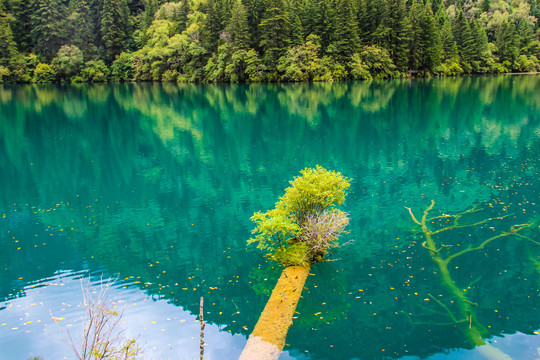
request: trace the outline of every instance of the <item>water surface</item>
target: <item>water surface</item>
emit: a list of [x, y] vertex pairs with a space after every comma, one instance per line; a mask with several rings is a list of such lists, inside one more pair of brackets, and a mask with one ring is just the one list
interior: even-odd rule
[[[35, 355], [48, 359], [73, 358], [51, 316], [63, 319], [57, 323], [74, 334], [80, 332], [82, 291], [79, 278], [98, 288], [101, 277], [118, 279], [111, 289], [111, 300], [127, 307], [124, 318], [128, 336], [138, 336], [148, 359], [198, 359], [199, 299], [204, 295], [208, 359], [236, 360], [281, 271], [254, 247], [245, 246], [253, 226], [249, 219], [254, 211], [271, 208], [289, 182], [303, 168], [319, 164], [354, 179], [345, 207], [351, 218], [350, 232], [343, 240], [355, 239], [353, 244], [336, 252], [333, 262], [317, 264], [306, 286], [283, 358], [306, 359], [480, 359], [477, 351], [448, 320], [443, 305], [452, 311], [454, 304], [405, 207], [410, 207], [419, 217], [433, 199], [436, 214], [460, 212], [479, 204], [484, 210], [473, 215], [470, 221], [506, 216], [482, 226], [446, 232], [443, 241], [455, 248], [476, 244], [515, 225], [538, 221], [540, 178], [540, 75], [429, 80], [318, 84], [223, 85], [219, 86], [157, 84], [82, 85], [78, 86], [21, 85], [0, 87], [0, 349], [12, 359], [24, 359]], [[538, 358], [540, 319], [540, 247], [524, 238], [506, 237], [493, 242], [484, 250], [464, 255], [452, 262], [451, 276], [477, 305], [477, 316], [488, 332], [485, 340], [517, 359]], [[538, 224], [523, 232], [528, 239], [539, 241]]]

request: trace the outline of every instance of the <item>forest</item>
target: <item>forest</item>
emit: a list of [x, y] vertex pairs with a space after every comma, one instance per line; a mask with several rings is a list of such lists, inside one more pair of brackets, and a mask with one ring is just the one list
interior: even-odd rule
[[0, 0], [0, 82], [37, 83], [68, 82], [146, 81], [181, 82], [295, 82], [359, 80], [477, 74], [494, 74], [514, 72], [534, 72], [540, 70], [540, 33], [538, 19], [540, 15], [540, 0], [228, 0], [185, 0], [177, 2], [166, 2], [162, 0]]

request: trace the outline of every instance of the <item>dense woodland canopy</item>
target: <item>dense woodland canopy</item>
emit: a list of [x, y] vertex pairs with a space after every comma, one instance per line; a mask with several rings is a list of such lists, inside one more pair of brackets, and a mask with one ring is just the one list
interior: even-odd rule
[[536, 71], [540, 69], [540, 33], [539, 28], [540, 0], [354, 0], [185, 0], [177, 2], [166, 2], [162, 0], [0, 0], [0, 82], [109, 81], [242, 82], [283, 81], [331, 81], [414, 76], [450, 76], [454, 75]]

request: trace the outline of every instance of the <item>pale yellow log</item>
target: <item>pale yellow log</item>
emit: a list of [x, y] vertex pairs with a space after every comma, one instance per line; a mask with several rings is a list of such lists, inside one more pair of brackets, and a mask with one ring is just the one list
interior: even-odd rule
[[292, 320], [310, 269], [309, 267], [296, 266], [292, 266], [284, 269], [251, 335], [240, 357], [240, 360], [274, 360], [278, 358], [284, 346], [287, 333], [292, 324]]

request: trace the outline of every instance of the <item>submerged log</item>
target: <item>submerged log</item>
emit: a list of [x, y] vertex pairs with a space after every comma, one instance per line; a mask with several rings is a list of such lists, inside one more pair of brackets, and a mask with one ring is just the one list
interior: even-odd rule
[[284, 269], [253, 331], [249, 338], [245, 347], [240, 357], [240, 360], [274, 360], [278, 359], [284, 347], [286, 335], [292, 323], [292, 319], [294, 314], [311, 267], [297, 266], [291, 266]]

